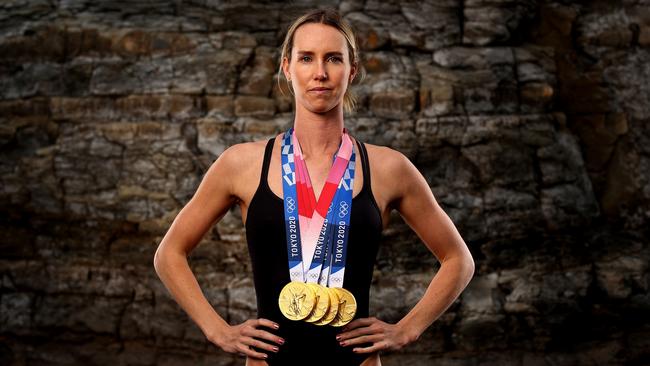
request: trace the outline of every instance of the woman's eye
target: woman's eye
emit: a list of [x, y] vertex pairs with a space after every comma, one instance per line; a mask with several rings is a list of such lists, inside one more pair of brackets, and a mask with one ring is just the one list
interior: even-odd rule
[[[330, 60], [331, 60], [338, 63], [338, 62], [342, 62], [342, 58], [336, 56], [332, 56], [327, 59]], [[311, 61], [311, 57], [309, 56], [303, 56], [299, 59], [303, 62], [309, 62]]]

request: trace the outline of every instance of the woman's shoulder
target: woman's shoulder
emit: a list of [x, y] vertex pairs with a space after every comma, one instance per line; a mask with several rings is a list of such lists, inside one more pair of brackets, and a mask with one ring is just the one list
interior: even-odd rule
[[371, 144], [364, 142], [368, 155], [373, 185], [373, 192], [390, 205], [395, 200], [400, 198], [403, 193], [404, 187], [413, 182], [412, 177], [413, 164], [407, 156], [400, 151], [387, 146]]
[[[232, 144], [222, 152], [215, 163], [219, 162], [226, 167], [221, 171], [231, 172], [228, 175], [234, 195], [240, 200], [250, 200], [256, 188], [263, 162], [265, 148], [270, 137], [266, 138]], [[223, 179], [223, 175], [219, 178]]]
[[364, 145], [368, 153], [368, 159], [372, 165], [376, 165], [380, 170], [393, 171], [397, 167], [406, 163], [405, 160], [409, 159], [400, 151], [387, 146], [379, 145], [363, 142]]
[[256, 140], [236, 143], [228, 147], [219, 157], [228, 160], [235, 161], [241, 165], [248, 163], [253, 163], [258, 160], [262, 159], [268, 141], [271, 137], [267, 138], [259, 139]]

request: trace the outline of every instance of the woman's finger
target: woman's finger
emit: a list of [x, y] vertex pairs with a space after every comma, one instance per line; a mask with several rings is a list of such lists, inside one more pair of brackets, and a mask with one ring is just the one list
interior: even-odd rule
[[374, 322], [374, 318], [359, 318], [352, 321], [343, 327], [342, 330], [344, 332], [354, 329], [358, 327], [367, 326], [373, 323]]
[[251, 337], [246, 337], [242, 339], [242, 342], [250, 346], [256, 347], [256, 348], [265, 350], [273, 352], [277, 352], [278, 348], [278, 347], [259, 340], [255, 339]]
[[378, 342], [383, 339], [383, 335], [379, 334], [373, 334], [369, 335], [366, 335], [358, 337], [352, 338], [343, 342], [341, 342], [341, 346], [345, 346], [343, 347], [350, 346], [359, 344], [372, 343]]
[[371, 346], [367, 347], [359, 347], [353, 348], [353, 352], [358, 353], [371, 353], [380, 351], [387, 348], [387, 344], [384, 340], [380, 342], [375, 343]]
[[341, 333], [337, 336], [337, 340], [342, 341], [348, 339], [354, 338], [359, 336], [373, 334], [373, 329], [369, 327], [371, 326], [370, 325], [364, 326], [342, 333]]
[[236, 347], [239, 352], [242, 353], [247, 356], [260, 359], [265, 359], [268, 357], [267, 354], [255, 351], [247, 345], [240, 343]]
[[278, 329], [280, 325], [270, 320], [264, 318], [260, 318], [255, 320], [257, 326], [263, 326], [268, 327], [274, 329]]
[[257, 338], [266, 340], [272, 342], [276, 344], [281, 345], [284, 343], [284, 340], [280, 337], [269, 332], [259, 329], [255, 329], [255, 330], [251, 332], [252, 333], [247, 335]]

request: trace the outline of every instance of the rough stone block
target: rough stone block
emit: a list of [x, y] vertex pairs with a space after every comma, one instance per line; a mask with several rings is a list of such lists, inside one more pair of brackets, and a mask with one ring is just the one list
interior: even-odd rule
[[386, 45], [389, 41], [390, 37], [386, 29], [382, 25], [380, 21], [362, 12], [353, 12], [345, 16], [345, 19], [352, 25], [359, 36], [359, 47], [363, 50], [374, 50], [379, 49]]
[[0, 60], [4, 62], [11, 62], [15, 63], [39, 61], [46, 62], [60, 62], [66, 57], [66, 33], [59, 28], [54, 26], [44, 26], [42, 27], [37, 27], [30, 32], [26, 32], [22, 35], [11, 36], [0, 39]]
[[90, 92], [94, 95], [117, 95], [168, 92], [173, 79], [173, 65], [171, 60], [167, 59], [154, 59], [150, 60], [137, 61], [132, 63], [124, 62], [108, 62], [97, 65], [94, 70], [90, 83]]
[[207, 112], [207, 117], [234, 117], [234, 98], [230, 96], [206, 96], [205, 101]]
[[391, 92], [383, 92], [372, 94], [370, 101], [370, 109], [375, 116], [380, 116], [385, 118], [398, 119], [406, 118], [414, 111], [415, 97], [413, 90], [403, 89], [401, 90], [395, 90]]
[[64, 69], [60, 64], [54, 63], [24, 63], [13, 66], [8, 72], [4, 72], [0, 77], [0, 95], [4, 99], [13, 99], [37, 96], [59, 96], [65, 94]]
[[84, 296], [69, 295], [46, 295], [38, 302], [34, 309], [34, 327], [38, 328], [55, 327], [64, 327], [81, 332], [94, 332], [116, 334], [118, 324], [122, 311], [128, 303], [128, 299], [100, 297], [91, 298]]
[[271, 118], [275, 112], [275, 101], [272, 99], [264, 97], [246, 96], [240, 96], [235, 99], [234, 104], [234, 111], [236, 116], [243, 117]]
[[237, 90], [239, 94], [247, 95], [268, 96], [271, 90], [272, 83], [278, 62], [276, 59], [276, 53], [275, 49], [268, 47], [260, 46], [255, 49], [253, 62], [242, 71], [240, 80]]
[[31, 311], [34, 301], [34, 294], [27, 292], [4, 293], [0, 299], [0, 323], [5, 331], [9, 331], [18, 334], [24, 334], [29, 333], [29, 331], [32, 326], [31, 315], [32, 317]]

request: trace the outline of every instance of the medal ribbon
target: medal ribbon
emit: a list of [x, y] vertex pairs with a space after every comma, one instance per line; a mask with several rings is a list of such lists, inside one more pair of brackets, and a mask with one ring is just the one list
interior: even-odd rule
[[[282, 157], [282, 175], [284, 199], [285, 223], [290, 276], [292, 281], [328, 283], [329, 265], [332, 259], [332, 267], [340, 278], [340, 284], [336, 287], [341, 287], [345, 264], [345, 252], [352, 196], [355, 154], [352, 148], [352, 142], [344, 128], [342, 142], [337, 153], [318, 201], [316, 199], [302, 154], [292, 127], [283, 136], [281, 153]], [[332, 229], [337, 226], [336, 239], [332, 238]], [[337, 219], [335, 225], [327, 225]], [[307, 278], [305, 278], [305, 268], [307, 268]]]
[[294, 166], [294, 161], [293, 146], [291, 143], [291, 130], [283, 136], [281, 151], [284, 212], [289, 271], [291, 281], [295, 281], [304, 282], [304, 275], [299, 224], [298, 213], [298, 201], [296, 189], [296, 176]]
[[329, 223], [329, 232], [327, 236], [327, 243], [325, 251], [326, 255], [324, 259], [319, 282], [322, 286], [337, 287], [343, 287], [343, 282], [345, 269], [347, 249], [347, 243], [349, 236], [349, 231], [353, 196], [352, 198], [355, 167], [355, 153], [353, 152], [348, 167], [344, 176], [340, 183], [334, 202], [328, 215]]
[[[299, 205], [299, 217], [304, 268], [309, 272], [315, 273], [317, 276], [308, 276], [307, 280], [311, 282], [317, 282], [321, 264], [317, 262], [313, 263], [312, 256], [316, 251], [319, 237], [322, 232], [329, 207], [332, 203], [341, 179], [344, 175], [353, 151], [352, 142], [344, 128], [341, 144], [336, 155], [336, 158], [329, 171], [328, 176], [317, 202], [300, 146], [295, 133], [292, 137], [295, 164], [299, 172], [297, 176], [297, 190], [303, 194], [298, 193]], [[305, 207], [304, 212], [300, 207]]]

